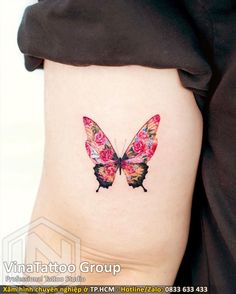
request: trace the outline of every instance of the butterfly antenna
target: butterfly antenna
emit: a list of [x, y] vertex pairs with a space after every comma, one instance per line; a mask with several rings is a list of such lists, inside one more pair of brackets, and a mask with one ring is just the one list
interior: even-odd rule
[[99, 190], [101, 186], [99, 183], [98, 189], [97, 187], [96, 192], [99, 192]]
[[127, 140], [126, 138], [124, 142], [124, 143], [121, 154], [123, 154], [124, 150]]
[[118, 151], [119, 151], [117, 147], [117, 142], [115, 137], [114, 139], [114, 144], [115, 148], [117, 151], [118, 153], [116, 154], [120, 153]]
[[146, 191], [147, 193], [147, 189], [142, 185], [144, 184], [141, 185], [145, 193]]

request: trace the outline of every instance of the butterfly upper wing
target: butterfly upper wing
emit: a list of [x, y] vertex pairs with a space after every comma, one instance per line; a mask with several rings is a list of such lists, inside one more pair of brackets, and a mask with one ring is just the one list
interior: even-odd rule
[[126, 162], [133, 163], [143, 163], [149, 161], [153, 155], [156, 149], [158, 143], [157, 136], [157, 132], [160, 120], [160, 116], [159, 115], [155, 115], [146, 122], [134, 137], [133, 139], [127, 148], [123, 156], [122, 160], [126, 160]]
[[143, 181], [148, 171], [147, 163], [151, 158], [154, 154], [157, 147], [158, 142], [157, 137], [157, 132], [160, 120], [160, 115], [155, 115], [146, 122], [138, 132], [135, 136], [126, 150], [122, 158], [122, 168], [126, 176], [128, 184], [131, 186], [136, 187], [142, 186]]
[[95, 165], [94, 169], [94, 173], [98, 181], [100, 186], [107, 188], [112, 185], [115, 178], [115, 175], [118, 167], [117, 165], [118, 157], [112, 145], [109, 140], [99, 126], [91, 119], [87, 117], [83, 117], [83, 120], [87, 137], [85, 144], [86, 149], [89, 156]]
[[85, 144], [86, 149], [89, 156], [95, 164], [103, 164], [112, 163], [110, 162], [115, 161], [119, 158], [118, 157], [112, 145], [107, 137], [98, 125], [91, 119], [87, 117], [83, 117], [83, 120], [87, 137]]

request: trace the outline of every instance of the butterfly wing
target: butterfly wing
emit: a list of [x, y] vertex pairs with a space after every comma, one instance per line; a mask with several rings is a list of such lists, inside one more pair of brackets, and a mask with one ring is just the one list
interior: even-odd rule
[[148, 167], [147, 163], [151, 158], [154, 154], [158, 144], [157, 136], [157, 132], [160, 120], [160, 115], [155, 115], [146, 122], [134, 137], [130, 144], [126, 150], [122, 158], [122, 168], [126, 176], [128, 184], [134, 188], [142, 186], [145, 192], [147, 190], [143, 186], [143, 182], [148, 171]]
[[145, 192], [148, 191], [144, 188], [143, 183], [143, 182], [148, 171], [149, 166], [145, 163], [123, 163], [122, 165], [122, 169], [124, 172], [125, 173], [128, 184], [134, 188], [141, 186], [142, 186]]
[[99, 186], [97, 190], [96, 191], [98, 192], [100, 187], [107, 188], [113, 184], [115, 177], [116, 172], [118, 168], [116, 163], [114, 162], [115, 163], [104, 164], [106, 165], [100, 164], [96, 164], [94, 168], [94, 173], [99, 183]]
[[112, 145], [109, 140], [99, 126], [91, 119], [87, 117], [83, 117], [83, 120], [87, 137], [85, 144], [86, 149], [89, 156], [95, 165], [94, 169], [94, 173], [99, 183], [99, 188], [102, 187], [107, 188], [113, 184], [118, 166], [117, 161], [118, 163], [118, 157]]

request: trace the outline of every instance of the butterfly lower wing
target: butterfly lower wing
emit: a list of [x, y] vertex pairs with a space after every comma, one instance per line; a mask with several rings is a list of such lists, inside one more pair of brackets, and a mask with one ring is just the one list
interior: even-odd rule
[[143, 182], [148, 172], [148, 165], [145, 163], [133, 163], [123, 162], [122, 166], [122, 170], [123, 170], [126, 176], [127, 181], [129, 186], [131, 186], [134, 188], [142, 186], [143, 188], [145, 192], [148, 191], [144, 188], [143, 183]]
[[131, 186], [136, 187], [142, 186], [145, 192], [147, 190], [143, 186], [143, 181], [147, 173], [148, 168], [147, 163], [155, 153], [158, 144], [157, 133], [158, 128], [160, 120], [160, 115], [155, 115], [146, 122], [134, 137], [125, 152], [122, 158], [122, 168], [126, 176], [128, 184]]
[[96, 177], [99, 183], [99, 188], [102, 187], [107, 188], [112, 185], [115, 177], [115, 173], [117, 170], [117, 163], [118, 157], [112, 145], [107, 137], [98, 125], [91, 119], [87, 117], [83, 117], [83, 120], [87, 137], [85, 144], [86, 149], [89, 156], [95, 165], [94, 169]]
[[113, 184], [115, 177], [117, 169], [117, 164], [115, 163], [111, 163], [109, 164], [104, 165], [100, 164], [96, 164], [94, 168], [94, 173], [99, 183], [99, 188], [95, 191], [98, 192], [100, 187], [107, 188]]

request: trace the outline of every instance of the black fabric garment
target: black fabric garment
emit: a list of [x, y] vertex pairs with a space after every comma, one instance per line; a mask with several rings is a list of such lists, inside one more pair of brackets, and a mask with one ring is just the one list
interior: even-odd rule
[[204, 139], [199, 171], [194, 196], [192, 220], [188, 247], [175, 284], [207, 285], [211, 294], [223, 293], [230, 294], [236, 293], [236, 150], [236, 10], [236, 2], [231, 0], [185, 0], [181, 1], [165, 0], [102, 0], [98, 1], [90, 0], [43, 0], [26, 9], [18, 34], [18, 44], [25, 57], [26, 68], [31, 71], [37, 68], [42, 68], [44, 59], [75, 65], [127, 65], [134, 64], [157, 68], [177, 68], [182, 82], [183, 86], [192, 90], [202, 111], [204, 119]]
[[[201, 219], [201, 228], [202, 232], [200, 246], [192, 253], [196, 253], [195, 259], [192, 265], [192, 273], [193, 283], [197, 284], [200, 281], [206, 284], [210, 284], [210, 293], [236, 293], [236, 179], [236, 1], [227, 0], [221, 1], [214, 0], [208, 1], [202, 1], [203, 5], [199, 5], [199, 1], [194, 0], [190, 2], [186, 0], [186, 6], [196, 30], [201, 37], [208, 60], [211, 65], [213, 74], [209, 94], [209, 105], [204, 113], [205, 131], [205, 140], [202, 151], [201, 172], [201, 177], [203, 185], [202, 202], [200, 207]], [[192, 241], [198, 242], [193, 237], [194, 232], [192, 231]]]
[[200, 50], [195, 34], [182, 10], [173, 1], [163, 0], [159, 1], [121, 0], [117, 1], [109, 0], [103, 0], [96, 4], [91, 0], [81, 0], [77, 1], [65, 0], [44, 0], [26, 9], [19, 31], [19, 47], [25, 55], [26, 67], [29, 71], [43, 66], [43, 59], [47, 59], [73, 65], [87, 65], [91, 64], [104, 65], [119, 65], [136, 64], [161, 68], [177, 68], [181, 70], [180, 75], [184, 85], [199, 94], [205, 94], [210, 77], [210, 69]]

